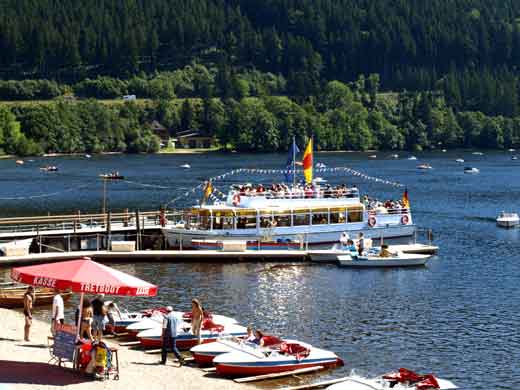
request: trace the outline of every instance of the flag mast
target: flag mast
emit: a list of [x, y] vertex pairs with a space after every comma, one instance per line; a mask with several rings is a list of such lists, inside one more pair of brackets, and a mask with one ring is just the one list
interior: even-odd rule
[[295, 170], [296, 160], [296, 150], [295, 137], [293, 134], [293, 147], [292, 145], [293, 153], [292, 164], [293, 182], [293, 187], [292, 191], [294, 191], [295, 186], [296, 182], [296, 174]]

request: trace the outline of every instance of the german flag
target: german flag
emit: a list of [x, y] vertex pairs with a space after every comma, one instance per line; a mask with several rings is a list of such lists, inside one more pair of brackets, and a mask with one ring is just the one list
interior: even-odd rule
[[312, 183], [313, 177], [313, 142], [312, 138], [311, 138], [305, 149], [303, 157], [303, 168], [305, 180], [308, 184]]
[[409, 209], [410, 209], [410, 204], [408, 194], [408, 192], [406, 188], [405, 190], [402, 197], [402, 201], [404, 208]]

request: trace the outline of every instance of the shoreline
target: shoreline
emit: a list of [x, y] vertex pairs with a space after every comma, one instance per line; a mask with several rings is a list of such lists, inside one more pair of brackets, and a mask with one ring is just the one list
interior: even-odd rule
[[[71, 370], [47, 363], [50, 358], [49, 351], [47, 347], [47, 337], [50, 333], [50, 323], [34, 318], [31, 330], [31, 342], [23, 341], [24, 316], [20, 311], [0, 308], [3, 330], [0, 340], [0, 388], [4, 390], [33, 389], [50, 390], [58, 386], [64, 390], [79, 389], [90, 389], [94, 386], [105, 388], [126, 390], [135, 388], [156, 389], [178, 389], [182, 390], [197, 389], [236, 390], [251, 389], [251, 386], [238, 384], [230, 380], [210, 376], [195, 366], [175, 367], [171, 361], [171, 354], [167, 365], [159, 365], [160, 354], [146, 354], [141, 350], [118, 346], [119, 353], [120, 379], [101, 382], [92, 380]], [[117, 345], [115, 339], [107, 339], [108, 344]], [[71, 367], [71, 363], [67, 363], [66, 367]]]

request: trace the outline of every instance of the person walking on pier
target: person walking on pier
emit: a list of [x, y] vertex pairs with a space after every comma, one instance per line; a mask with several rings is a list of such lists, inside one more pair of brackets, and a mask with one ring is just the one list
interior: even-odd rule
[[30, 341], [30, 330], [32, 323], [32, 310], [34, 303], [35, 299], [34, 286], [29, 286], [26, 291], [24, 295], [24, 314], [25, 318], [24, 335], [24, 341]]
[[198, 344], [201, 344], [201, 331], [204, 313], [203, 312], [203, 307], [198, 299], [194, 298], [192, 301], [192, 334], [198, 338]]
[[51, 333], [54, 336], [59, 325], [62, 325], [64, 322], [64, 304], [63, 299], [60, 294], [60, 290], [54, 289], [56, 295], [53, 297], [52, 311]]
[[179, 366], [182, 366], [184, 364], [184, 360], [176, 346], [177, 333], [181, 322], [174, 312], [172, 307], [168, 306], [166, 309], [167, 313], [164, 318], [163, 322], [162, 337], [161, 364], [166, 364], [167, 360], [167, 353], [170, 348], [179, 362]]

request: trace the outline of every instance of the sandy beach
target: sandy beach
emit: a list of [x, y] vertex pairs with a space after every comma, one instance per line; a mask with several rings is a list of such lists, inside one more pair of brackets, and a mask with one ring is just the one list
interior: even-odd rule
[[[50, 356], [47, 346], [47, 338], [50, 333], [50, 325], [44, 321], [34, 320], [31, 330], [31, 342], [23, 342], [23, 332], [24, 320], [22, 312], [0, 308], [0, 313], [2, 334], [0, 336], [0, 390], [31, 389], [52, 389], [58, 387], [62, 389], [90, 389], [94, 387], [98, 389], [144, 389], [148, 390], [157, 389], [208, 389], [223, 390], [254, 389], [254, 386], [237, 384], [232, 381], [210, 376], [194, 366], [178, 368], [170, 360], [165, 367], [159, 364], [160, 355], [152, 355], [146, 354], [141, 350], [134, 350], [124, 347], [119, 347], [120, 374], [120, 380], [94, 381], [85, 376], [57, 366], [48, 364]], [[106, 340], [117, 345], [113, 340]]]

